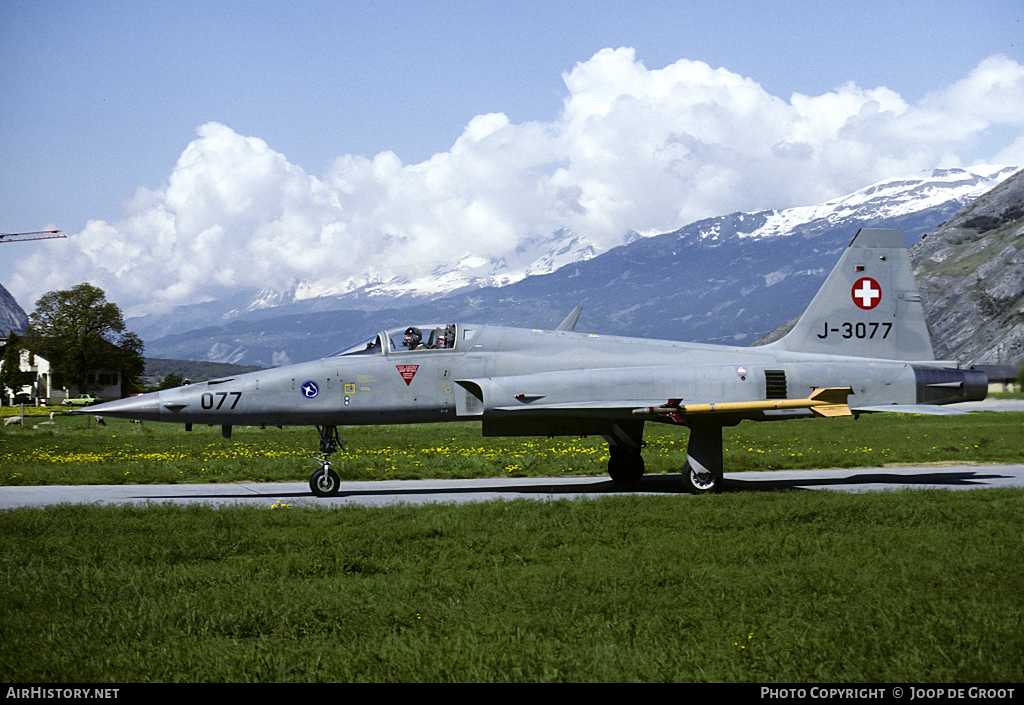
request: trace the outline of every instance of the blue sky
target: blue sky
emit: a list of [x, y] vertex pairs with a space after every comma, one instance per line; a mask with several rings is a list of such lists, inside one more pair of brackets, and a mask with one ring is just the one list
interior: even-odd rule
[[[260, 284], [337, 289], [367, 267], [422, 260], [443, 245], [452, 259], [475, 254], [473, 242], [494, 238], [483, 250], [495, 251], [564, 226], [609, 246], [629, 228], [670, 230], [696, 218], [731, 210], [808, 205], [906, 171], [1024, 157], [1022, 85], [1024, 5], [1017, 0], [986, 2], [488, 2], [63, 2], [0, 0], [0, 233], [60, 227], [70, 240], [3, 245], [0, 278], [27, 310], [44, 291], [89, 279], [134, 313], [227, 295]], [[274, 271], [252, 271], [235, 253], [275, 260]], [[288, 249], [290, 243], [320, 260], [339, 259], [329, 268], [310, 266]], [[771, 142], [746, 144], [750, 132], [771, 134]], [[629, 190], [662, 191], [655, 200]]]

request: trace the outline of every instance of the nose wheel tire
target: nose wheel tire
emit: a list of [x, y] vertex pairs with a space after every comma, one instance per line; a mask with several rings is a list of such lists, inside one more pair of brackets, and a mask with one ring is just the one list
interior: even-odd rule
[[340, 478], [338, 474], [328, 467], [317, 470], [310, 477], [309, 484], [310, 488], [314, 495], [318, 497], [333, 497], [338, 493], [340, 486]]

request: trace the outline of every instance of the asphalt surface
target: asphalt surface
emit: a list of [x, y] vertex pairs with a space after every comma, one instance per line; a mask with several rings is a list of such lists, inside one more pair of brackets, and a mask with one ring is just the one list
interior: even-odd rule
[[[150, 485], [29, 486], [0, 488], [0, 509], [49, 506], [63, 503], [115, 505], [156, 503], [271, 506], [277, 503], [317, 506], [378, 506], [397, 504], [462, 503], [526, 498], [540, 501], [629, 494], [640, 495], [684, 494], [679, 474], [646, 476], [637, 485], [624, 490], [605, 477], [509, 478], [457, 480], [379, 481], [343, 483], [340, 493], [332, 498], [316, 498], [304, 482]], [[727, 473], [725, 492], [765, 492], [791, 490], [827, 490], [851, 492], [934, 488], [961, 490], [995, 487], [1024, 487], [1024, 465], [977, 465], [973, 466], [935, 466]]]

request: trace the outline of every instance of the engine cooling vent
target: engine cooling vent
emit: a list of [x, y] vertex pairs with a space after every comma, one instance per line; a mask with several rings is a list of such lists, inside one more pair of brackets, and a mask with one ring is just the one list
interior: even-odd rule
[[784, 370], [765, 370], [766, 388], [766, 399], [787, 399], [787, 384]]

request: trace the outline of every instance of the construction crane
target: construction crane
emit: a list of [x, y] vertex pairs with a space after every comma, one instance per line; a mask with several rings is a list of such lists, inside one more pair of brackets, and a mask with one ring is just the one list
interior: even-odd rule
[[24, 233], [0, 233], [0, 243], [6, 242], [66, 238], [66, 234], [59, 230], [50, 230], [48, 231], [40, 231]]

